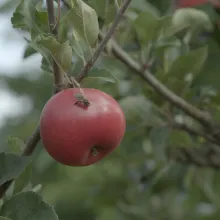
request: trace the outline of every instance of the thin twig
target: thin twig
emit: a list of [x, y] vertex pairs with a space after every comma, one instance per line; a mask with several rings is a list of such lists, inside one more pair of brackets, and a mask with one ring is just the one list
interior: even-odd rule
[[53, 35], [57, 37], [58, 33], [58, 29], [56, 28], [54, 28], [56, 24], [56, 19], [54, 7], [54, 1], [50, 0], [47, 0], [46, 3], [47, 3], [48, 19], [50, 31]]
[[[111, 40], [112, 50], [113, 54], [120, 60], [147, 82], [155, 91], [175, 106], [182, 110], [190, 116], [195, 119], [202, 124], [209, 127], [212, 127], [212, 122], [211, 117], [208, 113], [201, 110], [195, 107], [189, 103], [187, 102], [182, 98], [178, 96], [170, 90], [164, 85], [147, 70], [143, 70], [143, 68], [122, 49], [114, 40]], [[103, 34], [100, 33], [99, 37], [103, 40]]]
[[58, 13], [57, 17], [56, 22], [53, 28], [54, 29], [58, 30], [60, 20], [61, 14], [61, 0], [58, 0]]
[[166, 119], [168, 123], [171, 127], [171, 128], [180, 130], [184, 130], [185, 131], [189, 134], [198, 136], [202, 137], [208, 141], [209, 141], [214, 144], [219, 145], [219, 143], [213, 136], [209, 134], [204, 132], [203, 130], [199, 129], [197, 129], [191, 126], [185, 122], [181, 123], [180, 123], [176, 121], [175, 120], [172, 114], [162, 109], [157, 107], [157, 111]]
[[173, 126], [176, 129], [183, 130], [190, 134], [196, 135], [202, 137], [208, 141], [214, 144], [219, 145], [219, 141], [218, 141], [209, 134], [204, 132], [204, 131], [193, 128], [187, 124], [185, 123], [174, 123]]
[[40, 131], [39, 124], [34, 132], [29, 138], [26, 143], [26, 146], [23, 152], [22, 151], [22, 156], [30, 156], [33, 152], [35, 148], [36, 144], [37, 145], [41, 138], [40, 135]]
[[[55, 14], [54, 5], [54, 1], [52, 0], [48, 0], [46, 1], [47, 3], [48, 19], [50, 31], [57, 39], [58, 33], [58, 28], [56, 24], [57, 23]], [[59, 67], [55, 60], [53, 60], [53, 64], [54, 82], [55, 86], [58, 86], [63, 83], [63, 78], [64, 78], [62, 73], [61, 72]], [[56, 90], [56, 88], [54, 92], [55, 94]], [[59, 10], [61, 9], [59, 8], [58, 8]]]
[[201, 148], [199, 146], [198, 148], [192, 147], [172, 147], [174, 148], [170, 150], [169, 155], [170, 159], [174, 160], [180, 163], [188, 164], [192, 164], [199, 167], [213, 167], [211, 168], [219, 169], [220, 167], [220, 155], [214, 151], [208, 151], [204, 153], [201, 152]]
[[[36, 146], [40, 140], [40, 131], [39, 126], [38, 126], [35, 131], [29, 138], [26, 143], [26, 146], [22, 153], [22, 156], [30, 156], [33, 152]], [[6, 182], [0, 186], [0, 197], [1, 199], [4, 195], [6, 191], [10, 186], [14, 180], [13, 179]]]
[[86, 64], [79, 73], [76, 77], [77, 82], [79, 80], [80, 80], [85, 77], [85, 76], [91, 68], [95, 62], [98, 58], [101, 53], [104, 49], [106, 45], [110, 39], [113, 35], [118, 25], [118, 24], [122, 18], [125, 11], [129, 5], [131, 1], [132, 0], [126, 0], [118, 12], [112, 25], [107, 33], [105, 37], [104, 36], [101, 42], [90, 59], [88, 60]]

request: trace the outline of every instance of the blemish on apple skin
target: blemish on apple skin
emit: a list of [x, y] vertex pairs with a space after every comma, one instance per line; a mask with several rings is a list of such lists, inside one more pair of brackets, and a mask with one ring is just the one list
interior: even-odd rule
[[98, 152], [96, 147], [92, 147], [91, 152], [93, 156], [96, 156], [100, 153]]
[[78, 102], [74, 103], [74, 104], [84, 109], [88, 109], [89, 108], [91, 104], [88, 106], [85, 105], [85, 104]]

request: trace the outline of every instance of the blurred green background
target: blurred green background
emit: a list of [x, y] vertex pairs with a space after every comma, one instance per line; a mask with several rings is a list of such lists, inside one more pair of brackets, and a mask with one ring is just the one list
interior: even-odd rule
[[[100, 75], [109, 73], [114, 75], [119, 79], [119, 83], [113, 83], [100, 80], [85, 79], [81, 85], [98, 88], [110, 94], [118, 100], [125, 112], [127, 121], [127, 128], [125, 136], [121, 144], [115, 152], [95, 165], [77, 168], [63, 166], [52, 159], [46, 152], [40, 142], [35, 152], [32, 167], [31, 181], [33, 186], [43, 184], [40, 192], [46, 201], [54, 207], [61, 220], [169, 220], [218, 220], [220, 213], [220, 175], [218, 170], [210, 168], [198, 168], [190, 164], [180, 164], [172, 160], [168, 160], [166, 156], [166, 148], [171, 138], [174, 143], [181, 143], [187, 138], [180, 132], [172, 132], [167, 126], [165, 121], [158, 110], [165, 106], [169, 108], [169, 104], [151, 90], [147, 83], [142, 80], [113, 56], [102, 56], [95, 66], [104, 66], [105, 70], [100, 70]], [[1, 151], [7, 149], [9, 136], [15, 136], [25, 140], [31, 135], [37, 125], [42, 108], [52, 93], [53, 80], [51, 75], [40, 70], [41, 60], [39, 53], [23, 60], [23, 56], [26, 46], [23, 35], [20, 31], [11, 29], [10, 17], [18, 2], [17, 0], [0, 1], [0, 19], [2, 19], [0, 26], [0, 94], [1, 99], [0, 108], [1, 125], [0, 129]], [[209, 45], [208, 62], [190, 84], [183, 80], [173, 77], [169, 82], [164, 77], [162, 69], [157, 66], [152, 66], [152, 72], [175, 92], [191, 102], [202, 108], [209, 108], [216, 113], [220, 103], [218, 92], [220, 88], [219, 61], [219, 46], [212, 38], [206, 37], [205, 42], [199, 38], [201, 42], [197, 40], [189, 45], [184, 45], [183, 49], [188, 50], [205, 44]], [[132, 20], [132, 15], [150, 11], [161, 16], [171, 12], [173, 8], [169, 0], [133, 0], [128, 16]], [[119, 32], [115, 36], [118, 42], [136, 59], [140, 56], [140, 46], [137, 42], [137, 38], [132, 25], [126, 25], [122, 22]], [[116, 13], [115, 1], [101, 0], [87, 0], [89, 4], [96, 9], [101, 21], [105, 20], [106, 28]], [[81, 68], [82, 64], [77, 58], [73, 70], [73, 76]], [[103, 12], [102, 3], [107, 4], [107, 14]], [[177, 116], [183, 113], [175, 108], [173, 113]], [[172, 50], [168, 55], [168, 61], [172, 60]], [[142, 53], [146, 52], [145, 47], [141, 45], [144, 49]], [[146, 28], [146, 33], [150, 30]]]

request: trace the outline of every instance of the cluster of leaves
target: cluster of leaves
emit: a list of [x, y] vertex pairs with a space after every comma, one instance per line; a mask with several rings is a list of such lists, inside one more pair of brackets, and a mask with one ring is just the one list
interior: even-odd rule
[[[83, 87], [95, 87], [107, 92], [118, 99], [126, 115], [127, 123], [127, 131], [120, 148], [108, 158], [96, 165], [81, 169], [64, 167], [55, 163], [45, 152], [38, 148], [33, 161], [28, 157], [17, 156], [25, 145], [19, 138], [9, 138], [5, 149], [1, 148], [0, 161], [0, 184], [11, 179], [16, 179], [4, 199], [1, 208], [0, 215], [15, 220], [26, 219], [59, 219], [52, 208], [36, 193], [41, 189], [39, 182], [45, 183], [42, 193], [48, 202], [53, 204], [61, 219], [68, 219], [68, 213], [79, 219], [186, 219], [215, 219], [219, 212], [219, 200], [216, 195], [218, 192], [219, 174], [213, 170], [209, 169], [199, 170], [195, 167], [178, 165], [168, 160], [166, 154], [167, 148], [182, 146], [192, 146], [198, 143], [206, 143], [200, 138], [191, 136], [183, 131], [172, 130], [164, 116], [168, 113], [177, 120], [190, 122], [194, 127], [199, 125], [152, 91], [148, 84], [139, 78], [123, 64], [111, 55], [111, 44], [107, 50], [108, 56], [101, 56], [88, 75], [82, 83]], [[173, 14], [163, 14], [155, 7], [145, 0], [139, 1], [134, 0], [114, 37], [132, 58], [146, 67], [162, 82], [175, 93], [199, 107], [211, 110], [218, 120], [219, 104], [218, 61], [219, 47], [218, 43], [211, 35], [213, 28], [212, 18], [201, 10], [189, 9], [180, 10]], [[67, 72], [76, 75], [91, 54], [97, 42], [100, 27], [104, 32], [113, 20], [122, 1], [87, 0], [89, 1], [75, 0], [65, 1], [70, 8], [63, 7], [58, 32], [58, 39], [49, 33], [48, 18], [44, 2], [21, 0], [11, 19], [14, 28], [18, 28], [31, 34], [26, 38], [27, 47], [24, 53], [24, 59], [36, 53], [40, 53], [43, 57], [41, 67], [44, 72], [42, 77], [34, 82], [35, 86], [21, 86], [21, 83], [31, 84], [30, 80], [19, 77], [15, 78], [3, 77], [10, 88], [19, 94], [28, 94], [35, 104], [34, 108], [40, 110], [43, 106], [50, 91], [50, 78], [47, 73], [52, 73], [51, 56], [55, 59], [65, 75]], [[38, 115], [31, 115], [25, 116], [15, 123], [8, 123], [0, 137], [4, 138], [8, 133], [25, 138], [36, 124]], [[36, 90], [43, 87], [48, 88], [36, 94]]]

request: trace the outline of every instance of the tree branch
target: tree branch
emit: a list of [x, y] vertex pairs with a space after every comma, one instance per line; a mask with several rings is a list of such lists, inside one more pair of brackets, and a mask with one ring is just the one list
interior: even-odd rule
[[107, 33], [105, 37], [103, 37], [101, 42], [90, 59], [88, 60], [86, 64], [79, 73], [76, 77], [76, 80], [79, 81], [83, 79], [87, 73], [91, 68], [101, 53], [104, 49], [106, 45], [110, 39], [113, 35], [116, 29], [118, 24], [122, 18], [125, 11], [129, 5], [131, 1], [132, 0], [125, 0], [124, 4], [123, 4], [118, 12], [112, 25]]
[[[40, 130], [38, 125], [35, 131], [29, 138], [26, 143], [26, 146], [22, 153], [22, 156], [30, 156], [33, 152], [36, 146], [40, 140]], [[6, 191], [10, 186], [14, 180], [12, 180], [14, 179], [10, 180], [6, 182], [0, 186], [0, 200], [3, 197]]]
[[[49, 0], [45, 1], [47, 2], [48, 20], [50, 31], [57, 39], [58, 33], [58, 25], [56, 25], [60, 22], [57, 20], [56, 19], [54, 7], [54, 1], [53, 0]], [[55, 60], [53, 60], [53, 64], [54, 82], [55, 86], [54, 93], [58, 92], [57, 91], [56, 87], [63, 83], [63, 79], [64, 79], [62, 72], [61, 72], [59, 67]], [[60, 3], [59, 6], [58, 10], [60, 11]]]
[[166, 119], [171, 128], [180, 130], [184, 130], [185, 131], [189, 134], [198, 136], [202, 137], [208, 141], [214, 144], [218, 145], [220, 144], [212, 135], [205, 132], [201, 129], [198, 129], [193, 127], [187, 123], [186, 122], [180, 123], [175, 120], [173, 115], [169, 112], [162, 110], [164, 109], [157, 108], [157, 112], [158, 110], [162, 116]]
[[[183, 111], [194, 119], [201, 123], [205, 128], [211, 128], [210, 133], [199, 130], [192, 127], [185, 123], [181, 124], [174, 121], [173, 118], [168, 118], [168, 120], [175, 129], [183, 130], [191, 134], [200, 136], [204, 138], [208, 141], [219, 146], [220, 142], [218, 138], [215, 138], [213, 131], [214, 125], [210, 114], [199, 109], [195, 107], [174, 93], [161, 83], [148, 71], [143, 69], [141, 65], [140, 65], [127, 54], [114, 40], [111, 40], [111, 48], [114, 55], [116, 57], [131, 69], [135, 72], [151, 86], [157, 93], [163, 97], [169, 102]], [[102, 33], [98, 34], [100, 39], [103, 39], [103, 34]], [[220, 161], [219, 166], [220, 168]]]
[[218, 141], [209, 134], [201, 130], [200, 130], [193, 128], [187, 124], [185, 123], [174, 123], [173, 126], [176, 129], [183, 130], [190, 134], [195, 135], [202, 137], [208, 141], [214, 144], [219, 145], [219, 141]]
[[188, 147], [173, 147], [168, 154], [170, 158], [171, 159], [181, 163], [187, 164], [191, 164], [195, 165], [199, 167], [210, 167], [218, 169], [220, 168], [220, 154], [211, 149], [208, 151], [204, 153], [205, 152], [202, 152], [200, 147], [196, 148]]
[[[194, 106], [187, 102], [182, 98], [178, 96], [170, 90], [158, 80], [147, 70], [143, 70], [142, 66], [140, 65], [127, 54], [115, 41], [111, 40], [111, 43], [112, 51], [115, 57], [116, 57], [120, 60], [143, 79], [160, 95], [175, 106], [182, 110], [190, 116], [195, 119], [199, 122], [207, 127], [212, 127], [212, 119], [209, 113], [203, 111], [195, 107]], [[103, 39], [103, 35], [101, 32], [99, 35], [99, 39]]]

